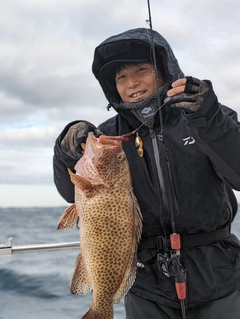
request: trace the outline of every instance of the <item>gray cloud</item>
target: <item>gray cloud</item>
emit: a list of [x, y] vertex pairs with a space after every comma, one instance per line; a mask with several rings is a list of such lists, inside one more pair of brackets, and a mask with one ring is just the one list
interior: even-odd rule
[[[92, 0], [81, 1], [77, 0], [17, 0], [9, 0], [1, 7], [0, 22], [0, 109], [1, 125], [0, 146], [1, 150], [0, 163], [0, 184], [24, 187], [35, 185], [48, 185], [48, 193], [51, 186], [55, 191], [52, 179], [52, 158], [55, 139], [67, 123], [76, 119], [85, 119], [97, 124], [110, 117], [115, 115], [114, 111], [106, 112], [107, 102], [96, 80], [91, 72], [93, 53], [96, 46], [108, 37], [131, 28], [148, 27], [146, 22], [148, 18], [147, 1], [143, 0], [102, 1]], [[185, 74], [212, 80], [214, 88], [221, 102], [240, 112], [240, 92], [239, 87], [240, 71], [240, 38], [239, 34], [240, 24], [240, 4], [238, 0], [225, 1], [221, 0], [203, 0], [197, 4], [187, 0], [180, 1], [172, 0], [151, 0], [153, 28], [163, 34], [171, 45]], [[44, 193], [44, 187], [40, 188]]]

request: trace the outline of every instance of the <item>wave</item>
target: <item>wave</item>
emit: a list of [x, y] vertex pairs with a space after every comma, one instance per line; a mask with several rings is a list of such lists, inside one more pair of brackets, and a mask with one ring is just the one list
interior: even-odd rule
[[69, 283], [65, 281], [62, 277], [57, 274], [52, 274], [50, 275], [46, 274], [32, 275], [22, 274], [13, 270], [5, 269], [0, 269], [0, 291], [6, 291], [17, 294], [24, 294], [25, 296], [41, 298], [47, 299], [52, 298], [58, 298], [63, 296], [69, 294], [66, 286], [69, 286]]

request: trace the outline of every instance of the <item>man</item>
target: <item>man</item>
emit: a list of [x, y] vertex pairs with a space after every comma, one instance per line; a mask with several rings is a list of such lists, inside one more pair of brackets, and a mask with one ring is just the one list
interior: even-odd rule
[[[161, 35], [154, 31], [153, 35], [157, 66], [154, 66], [150, 31], [146, 29], [133, 29], [109, 38], [99, 45], [94, 52], [93, 72], [98, 80], [109, 103], [116, 110], [117, 115], [103, 123], [97, 128], [91, 123], [84, 121], [76, 121], [67, 125], [56, 141], [54, 160], [54, 179], [60, 194], [69, 202], [74, 202], [74, 191], [67, 172], [67, 167], [73, 169], [77, 161], [82, 155], [88, 132], [93, 131], [97, 137], [101, 133], [108, 135], [122, 135], [136, 130], [137, 136], [131, 136], [129, 143], [124, 143], [123, 147], [129, 162], [133, 181], [133, 189], [140, 205], [143, 217], [143, 231], [138, 253], [139, 266], [136, 281], [125, 299], [126, 314], [128, 319], [137, 318], [184, 318], [185, 307], [187, 307], [187, 318], [202, 319], [238, 318], [240, 309], [240, 243], [234, 235], [229, 233], [229, 227], [237, 211], [237, 204], [231, 188], [240, 190], [240, 142], [239, 125], [236, 112], [220, 104], [213, 90], [211, 82], [206, 80], [202, 81], [192, 77], [185, 77], [168, 43]], [[185, 288], [185, 281], [187, 288], [187, 296], [180, 301], [175, 287]], [[170, 238], [177, 238], [180, 233], [181, 241], [181, 249], [173, 249]], [[141, 138], [141, 153], [135, 146], [135, 137]]]

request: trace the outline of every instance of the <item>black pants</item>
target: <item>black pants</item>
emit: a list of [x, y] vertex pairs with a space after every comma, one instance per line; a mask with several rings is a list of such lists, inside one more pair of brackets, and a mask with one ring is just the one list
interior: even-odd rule
[[[153, 302], [144, 299], [130, 293], [129, 292], [125, 298], [126, 319], [182, 319], [181, 311], [163, 306]], [[240, 319], [240, 291], [237, 291], [232, 294], [226, 297], [213, 302], [210, 302], [201, 307], [193, 309], [187, 310], [187, 319]]]

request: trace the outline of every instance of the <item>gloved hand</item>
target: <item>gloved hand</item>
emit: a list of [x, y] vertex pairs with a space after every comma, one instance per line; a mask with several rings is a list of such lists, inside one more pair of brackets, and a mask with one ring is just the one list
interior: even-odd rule
[[73, 125], [68, 129], [67, 133], [61, 142], [61, 147], [62, 151], [72, 158], [77, 160], [81, 158], [83, 154], [84, 149], [83, 147], [86, 142], [87, 137], [89, 132], [93, 132], [96, 137], [100, 136], [102, 134], [99, 129], [89, 122], [85, 121], [81, 121]]
[[180, 79], [174, 82], [171, 90], [169, 90], [167, 94], [168, 96], [164, 101], [164, 103], [168, 104], [170, 103], [172, 108], [179, 108], [184, 110], [189, 113], [196, 112], [199, 108], [206, 97], [210, 89], [209, 85], [205, 82], [190, 76], [185, 77], [187, 78]]

